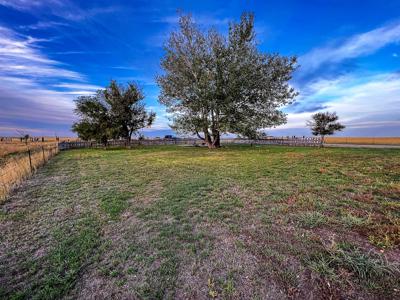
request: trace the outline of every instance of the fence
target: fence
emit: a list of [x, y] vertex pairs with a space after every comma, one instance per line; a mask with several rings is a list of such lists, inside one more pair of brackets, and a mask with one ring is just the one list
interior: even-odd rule
[[254, 140], [246, 139], [222, 139], [220, 143], [227, 144], [240, 144], [261, 145], [275, 145], [294, 146], [317, 147], [321, 145], [321, 138], [317, 137], [281, 137], [279, 138], [270, 138]]
[[129, 141], [123, 140], [116, 140], [108, 141], [106, 145], [100, 143], [88, 141], [64, 142], [58, 143], [59, 150], [63, 150], [85, 148], [93, 148], [116, 147], [129, 147], [142, 145], [146, 146], [159, 145], [192, 145], [196, 144], [198, 145], [202, 144], [202, 140], [198, 139], [147, 139], [143, 140], [133, 140]]
[[52, 157], [58, 153], [58, 148], [57, 144], [44, 146], [31, 148], [27, 150], [5, 156], [0, 162], [0, 203], [5, 198], [9, 191], [19, 184], [25, 179], [35, 172], [37, 168], [44, 164]]
[[[306, 146], [315, 147], [321, 145], [321, 139], [313, 137], [304, 137], [299, 138], [295, 137], [284, 137], [280, 138], [272, 138], [255, 140], [245, 139], [221, 139], [221, 144], [239, 144], [262, 145], [275, 145], [298, 146]], [[106, 147], [129, 147], [143, 145], [143, 146], [162, 145], [204, 145], [204, 141], [197, 139], [146, 139], [144, 140], [130, 140], [132, 141], [118, 140], [108, 141]], [[85, 148], [103, 148], [106, 146], [100, 143], [87, 141], [77, 141], [73, 142], [62, 142], [58, 144], [59, 150], [63, 150]]]

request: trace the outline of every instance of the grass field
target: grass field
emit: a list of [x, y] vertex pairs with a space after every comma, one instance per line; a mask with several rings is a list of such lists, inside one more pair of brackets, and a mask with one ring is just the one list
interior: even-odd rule
[[400, 137], [325, 137], [325, 142], [329, 144], [353, 144], [374, 145], [400, 145]]
[[25, 152], [29, 149], [35, 149], [40, 148], [43, 146], [53, 146], [57, 144], [54, 142], [44, 142], [46, 143], [38, 142], [34, 142], [26, 144], [22, 142], [23, 143], [19, 142], [6, 143], [0, 142], [0, 161], [5, 159], [4, 158], [9, 155], [18, 153]]
[[58, 142], [67, 141], [75, 141], [79, 139], [72, 137], [60, 137], [57, 142], [56, 138], [46, 137], [44, 142], [38, 141], [28, 141], [27, 143], [23, 142], [18, 138], [8, 138], [8, 140], [0, 141], [0, 163], [3, 158], [8, 155], [26, 151], [29, 149], [35, 149], [40, 148], [43, 146], [47, 146], [47, 147], [56, 145]]
[[160, 146], [123, 150], [74, 150], [60, 153], [36, 174], [13, 193], [7, 202], [1, 206], [0, 225], [0, 299], [52, 299], [56, 298], [81, 299], [316, 299], [392, 299], [400, 297], [400, 151], [384, 149], [329, 149], [233, 146], [214, 151], [202, 148]]

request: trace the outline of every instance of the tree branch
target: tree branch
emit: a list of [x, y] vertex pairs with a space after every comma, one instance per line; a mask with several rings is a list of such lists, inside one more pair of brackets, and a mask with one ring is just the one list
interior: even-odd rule
[[196, 133], [196, 134], [201, 140], [205, 140], [205, 138], [201, 137], [198, 131], [196, 130], [195, 129]]

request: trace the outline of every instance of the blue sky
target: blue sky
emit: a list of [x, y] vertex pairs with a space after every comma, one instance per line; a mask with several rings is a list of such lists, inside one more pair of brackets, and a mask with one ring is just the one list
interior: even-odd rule
[[350, 136], [400, 136], [400, 0], [373, 0], [245, 1], [84, 1], [60, 0], [0, 0], [0, 135], [17, 135], [19, 131], [37, 135], [48, 135], [71, 136], [70, 127], [76, 117], [73, 113], [73, 98], [92, 93], [97, 89], [103, 87], [113, 78], [121, 82], [136, 81], [144, 88], [147, 107], [157, 113], [157, 120], [152, 128], [143, 131], [147, 136], [161, 136], [170, 132], [168, 117], [164, 108], [157, 101], [159, 91], [154, 78], [161, 73], [159, 62], [163, 54], [162, 46], [169, 33], [177, 28], [177, 10], [190, 13], [202, 28], [213, 26], [226, 33], [229, 21], [238, 19], [243, 11], [255, 12], [256, 31], [260, 50], [267, 52], [278, 52], [284, 55], [298, 55], [301, 66], [297, 71], [291, 83], [300, 93], [295, 103], [283, 109], [288, 113], [288, 123], [275, 129], [267, 129], [268, 133], [274, 135], [310, 135], [305, 123], [312, 113], [325, 110], [336, 111], [347, 128], [339, 135]]

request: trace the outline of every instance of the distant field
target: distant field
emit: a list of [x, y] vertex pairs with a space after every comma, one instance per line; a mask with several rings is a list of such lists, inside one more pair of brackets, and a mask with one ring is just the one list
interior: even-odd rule
[[400, 150], [370, 149], [262, 147], [231, 146], [215, 151], [195, 147], [160, 146], [138, 148], [131, 150], [73, 150], [60, 153], [15, 192], [6, 203], [0, 206], [0, 299], [51, 299], [63, 297], [70, 299], [282, 299], [399, 299], [400, 221]]
[[[30, 149], [34, 149], [39, 148], [42, 146], [56, 145], [57, 141], [54, 137], [46, 137], [43, 143], [39, 137], [39, 141], [30, 141], [30, 139], [27, 143], [21, 142], [20, 138], [5, 139], [2, 141], [0, 141], [0, 159], [5, 156], [13, 153], [24, 152]], [[59, 138], [59, 142], [66, 141], [74, 141], [78, 138], [71, 138], [65, 137], [63, 138]]]
[[400, 137], [326, 137], [325, 139], [326, 143], [331, 144], [369, 144], [388, 145], [400, 145]]
[[12, 154], [20, 153], [21, 152], [25, 152], [29, 149], [34, 149], [39, 148], [43, 146], [54, 145], [57, 143], [55, 142], [31, 142], [27, 144], [18, 142], [8, 143], [1, 143], [0, 141], [0, 158]]

